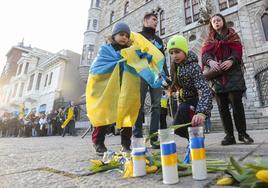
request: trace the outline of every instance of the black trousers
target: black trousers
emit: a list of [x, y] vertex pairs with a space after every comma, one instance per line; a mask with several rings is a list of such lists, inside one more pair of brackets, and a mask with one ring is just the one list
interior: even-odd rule
[[[192, 119], [195, 113], [194, 109], [191, 108], [194, 107], [195, 109], [198, 102], [198, 98], [193, 98], [179, 104], [177, 111], [174, 117], [173, 124], [174, 125], [183, 124], [191, 122]], [[175, 134], [176, 134], [189, 140], [189, 138], [188, 127], [192, 126], [190, 125], [186, 127], [185, 127], [175, 130]]]
[[218, 108], [223, 126], [226, 134], [231, 135], [233, 135], [233, 124], [229, 107], [229, 104], [231, 104], [235, 126], [239, 134], [242, 134], [246, 133], [246, 124], [244, 108], [242, 101], [242, 91], [234, 91], [236, 92], [221, 93], [215, 94], [215, 96], [218, 106]]
[[160, 122], [160, 129], [166, 129], [167, 127], [167, 123], [166, 119], [168, 112], [167, 108], [163, 108], [161, 107]]
[[[110, 125], [106, 125], [106, 126], [95, 127], [92, 134], [92, 142], [95, 144], [104, 144], [105, 138], [105, 136]], [[130, 127], [126, 127], [128, 128], [123, 128], [120, 130], [121, 140], [121, 145], [124, 146], [130, 146], [131, 144], [132, 128]]]

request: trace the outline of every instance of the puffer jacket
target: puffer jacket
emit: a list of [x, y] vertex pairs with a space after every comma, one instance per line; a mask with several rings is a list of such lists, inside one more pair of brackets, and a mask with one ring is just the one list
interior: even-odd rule
[[198, 59], [197, 55], [193, 52], [189, 51], [186, 61], [180, 64], [177, 64], [177, 75], [179, 87], [180, 87], [179, 92], [179, 101], [182, 102], [195, 98], [199, 98], [196, 108], [195, 112], [198, 113], [202, 113], [206, 115], [206, 116], [210, 116], [210, 114], [212, 107], [212, 95], [208, 82], [204, 77], [202, 73], [201, 68], [198, 63]]

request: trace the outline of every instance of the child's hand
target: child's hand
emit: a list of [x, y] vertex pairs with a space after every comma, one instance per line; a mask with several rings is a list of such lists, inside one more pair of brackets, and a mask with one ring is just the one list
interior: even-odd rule
[[193, 125], [191, 126], [197, 126], [202, 125], [205, 121], [205, 116], [201, 114], [197, 114], [193, 116], [191, 124]]

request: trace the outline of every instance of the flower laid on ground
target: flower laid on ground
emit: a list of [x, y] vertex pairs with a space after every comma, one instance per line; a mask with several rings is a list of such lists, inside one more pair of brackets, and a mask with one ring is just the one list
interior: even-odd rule
[[232, 157], [230, 157], [230, 162], [227, 168], [227, 173], [231, 176], [229, 177], [223, 177], [217, 180], [217, 185], [232, 185], [235, 183], [239, 185], [241, 187], [246, 187], [255, 188], [268, 187], [268, 162], [266, 162], [261, 159], [257, 159], [255, 160], [256, 164], [249, 163], [242, 165], [241, 165]]
[[[96, 173], [101, 172], [103, 172], [111, 170], [115, 170], [119, 171], [124, 174], [123, 175], [124, 178], [133, 177], [133, 167], [132, 160], [130, 155], [125, 153], [113, 153], [113, 155], [110, 160], [106, 161], [100, 160], [90, 160], [90, 161], [93, 165], [89, 170]], [[161, 171], [161, 157], [160, 152], [156, 152], [149, 156], [146, 156], [146, 170], [147, 174], [156, 173], [160, 173]], [[207, 160], [207, 168], [209, 173], [214, 173], [214, 172], [227, 170], [228, 163], [222, 160], [208, 159]], [[192, 175], [191, 164], [185, 164], [181, 163], [182, 159], [178, 158], [178, 173], [180, 177], [188, 176]]]

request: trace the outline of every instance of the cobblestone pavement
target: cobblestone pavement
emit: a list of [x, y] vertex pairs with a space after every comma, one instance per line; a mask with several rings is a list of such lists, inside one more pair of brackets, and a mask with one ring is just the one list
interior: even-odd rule
[[[192, 181], [191, 177], [180, 178], [180, 183], [171, 186], [163, 185], [161, 175], [150, 175], [140, 178], [123, 179], [121, 174], [117, 172], [104, 173], [86, 176], [77, 176], [88, 173], [88, 167], [90, 166], [89, 159], [96, 159], [95, 153], [90, 140], [90, 135], [84, 139], [77, 137], [73, 137], [67, 136], [63, 138], [55, 137], [21, 138], [0, 138], [0, 188], [10, 187], [14, 188], [19, 187], [31, 187], [35, 188], [46, 187], [136, 187], [134, 188], [143, 187], [192, 187], [197, 188], [202, 187], [214, 178], [218, 174], [209, 174], [208, 180], [204, 181]], [[239, 144], [230, 146], [220, 146], [220, 142], [223, 137], [223, 133], [212, 133], [206, 135], [206, 139], [207, 157], [212, 158], [224, 159], [226, 160], [232, 155], [238, 158], [242, 157], [255, 148], [261, 143], [267, 139], [268, 134], [268, 130], [249, 131], [249, 134], [255, 139], [255, 143], [252, 145]], [[251, 155], [244, 161], [251, 161], [259, 155], [268, 161], [268, 146], [265, 142]], [[120, 149], [120, 136], [114, 136], [112, 137], [107, 137], [106, 142], [107, 147], [115, 151]], [[188, 141], [176, 136], [177, 149], [182, 156]], [[59, 174], [52, 170], [57, 170], [66, 172], [66, 174]]]

